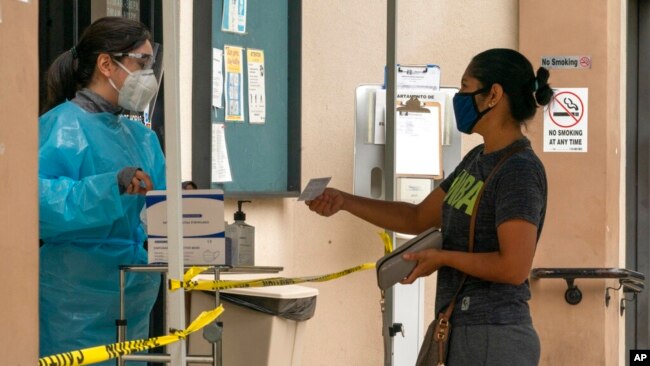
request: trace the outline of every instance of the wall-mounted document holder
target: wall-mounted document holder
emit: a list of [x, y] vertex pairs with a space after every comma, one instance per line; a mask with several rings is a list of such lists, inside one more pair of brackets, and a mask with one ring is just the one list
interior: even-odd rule
[[[428, 89], [435, 91], [440, 90], [440, 66], [432, 64], [416, 65], [400, 65], [399, 63], [396, 67], [396, 85], [397, 89], [405, 88]], [[384, 89], [385, 87], [385, 79], [384, 81]]]
[[[414, 149], [410, 153], [414, 154], [415, 159], [424, 159], [430, 162], [429, 168], [433, 168], [437, 160], [438, 171], [433, 170], [420, 174], [409, 172], [398, 167], [405, 150], [399, 147], [399, 122], [403, 121], [400, 115], [396, 116], [396, 146], [397, 194], [398, 199], [408, 201], [407, 195], [420, 198], [429, 192], [458, 165], [461, 159], [461, 137], [455, 126], [453, 108], [444, 108], [452, 105], [453, 95], [459, 90], [456, 88], [442, 87], [437, 91], [432, 91], [424, 97], [416, 95], [421, 107], [425, 106], [430, 112], [428, 118], [437, 113], [438, 125], [436, 129], [438, 136], [437, 142], [430, 138], [432, 131], [426, 129], [428, 133], [418, 139], [418, 144], [429, 144], [428, 150], [433, 147], [438, 153], [436, 158], [429, 153]], [[355, 101], [355, 126], [354, 173], [353, 190], [355, 194], [376, 199], [385, 199], [384, 167], [384, 112], [383, 103], [375, 103], [385, 99], [385, 91], [380, 84], [360, 85], [356, 90]], [[417, 166], [418, 171], [427, 167], [427, 163]], [[397, 98], [405, 100], [398, 92]], [[410, 117], [415, 117], [416, 113], [409, 113]], [[418, 179], [426, 176], [426, 181]]]
[[425, 103], [421, 102], [418, 97], [413, 95], [407, 101], [399, 103], [395, 120], [395, 173], [397, 177], [404, 177], [438, 179], [442, 178], [442, 160], [441, 156], [442, 150], [441, 136], [442, 130], [441, 107], [440, 103], [433, 101]]

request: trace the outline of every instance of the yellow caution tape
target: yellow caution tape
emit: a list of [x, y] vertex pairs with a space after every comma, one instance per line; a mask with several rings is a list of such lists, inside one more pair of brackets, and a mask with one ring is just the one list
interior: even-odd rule
[[202, 328], [216, 320], [224, 310], [222, 305], [210, 311], [204, 311], [184, 330], [180, 330], [168, 335], [142, 340], [135, 340], [99, 346], [47, 356], [39, 359], [38, 366], [75, 366], [88, 365], [104, 361], [125, 355], [171, 344]]
[[378, 233], [382, 240], [384, 244], [385, 254], [391, 253], [393, 251], [393, 247], [391, 238], [386, 231], [384, 231]]
[[[177, 331], [172, 334], [143, 340], [135, 340], [104, 345], [47, 356], [39, 359], [39, 366], [79, 366], [93, 364], [136, 352], [140, 352], [170, 344], [185, 338], [190, 334], [201, 329], [219, 317], [223, 311], [223, 305], [209, 311], [202, 312], [185, 330]], [[212, 281], [204, 280], [194, 281], [190, 280], [210, 267], [192, 267], [183, 275], [183, 281], [175, 280], [169, 280], [169, 287], [172, 292], [182, 288], [187, 291], [196, 290], [212, 291], [235, 288], [279, 286], [309, 282], [323, 282], [336, 279], [358, 271], [375, 268], [375, 263], [365, 263], [339, 272], [323, 275], [292, 278], [279, 277], [249, 280], [220, 280]], [[380, 234], [385, 244], [385, 248], [392, 250], [390, 239], [385, 232]]]
[[197, 275], [207, 270], [210, 267], [192, 267], [186, 271], [183, 277], [183, 281], [189, 281]]
[[[196, 290], [211, 291], [238, 288], [255, 287], [281, 286], [309, 282], [323, 282], [339, 278], [354, 272], [375, 268], [375, 263], [366, 263], [334, 273], [318, 276], [312, 276], [292, 278], [281, 277], [247, 280], [184, 280], [184, 281], [169, 279], [169, 287], [170, 291], [174, 291], [180, 289], [187, 291]], [[183, 279], [190, 277], [186, 274]]]

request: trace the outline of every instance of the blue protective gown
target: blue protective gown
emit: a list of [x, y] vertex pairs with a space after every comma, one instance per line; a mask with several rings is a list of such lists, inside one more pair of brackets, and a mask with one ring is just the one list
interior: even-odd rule
[[[44, 243], [40, 250], [40, 355], [44, 356], [99, 345], [116, 342], [116, 329], [115, 320], [119, 318], [119, 266], [126, 264], [142, 264], [148, 261], [142, 245], [145, 237], [140, 220], [140, 213], [144, 204], [144, 195], [119, 194], [117, 175], [122, 168], [130, 166], [139, 167], [151, 177], [154, 189], [165, 189], [165, 165], [162, 151], [155, 133], [137, 122], [108, 113], [90, 113], [68, 100], [39, 118], [40, 130], [39, 144], [40, 236]], [[158, 274], [127, 273], [126, 299], [127, 339], [143, 339], [148, 337], [149, 314], [157, 296], [160, 279]], [[115, 365], [113, 360], [102, 364]]]

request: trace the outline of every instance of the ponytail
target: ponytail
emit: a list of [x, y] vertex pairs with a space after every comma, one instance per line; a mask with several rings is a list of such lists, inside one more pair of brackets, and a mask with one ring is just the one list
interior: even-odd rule
[[47, 93], [45, 102], [42, 113], [46, 112], [68, 99], [72, 99], [77, 89], [76, 70], [76, 59], [73, 57], [72, 50], [69, 50], [60, 55], [51, 65], [47, 72], [46, 81], [46, 89]]
[[550, 102], [553, 95], [553, 91], [548, 83], [549, 75], [549, 71], [545, 68], [541, 67], [537, 70], [536, 79], [537, 87], [535, 90], [535, 98], [538, 105], [542, 106], [546, 105]]

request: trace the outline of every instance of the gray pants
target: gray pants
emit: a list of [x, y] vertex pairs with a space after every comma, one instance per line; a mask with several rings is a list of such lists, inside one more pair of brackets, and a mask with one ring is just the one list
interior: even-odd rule
[[471, 326], [460, 326], [452, 327], [447, 366], [499, 366], [503, 365], [522, 366], [537, 366], [540, 358], [540, 344], [538, 336], [532, 325], [475, 325]]

